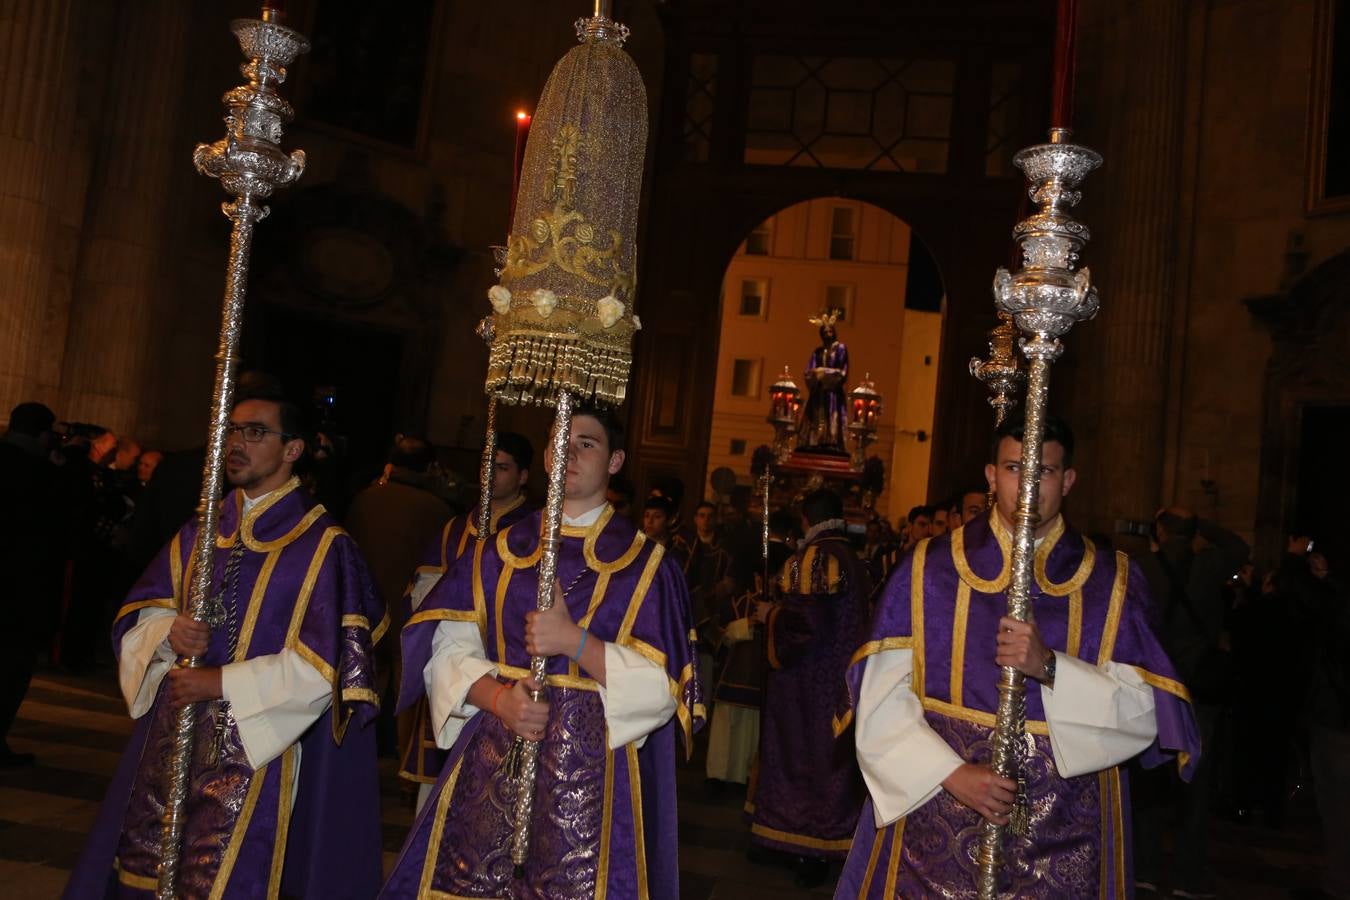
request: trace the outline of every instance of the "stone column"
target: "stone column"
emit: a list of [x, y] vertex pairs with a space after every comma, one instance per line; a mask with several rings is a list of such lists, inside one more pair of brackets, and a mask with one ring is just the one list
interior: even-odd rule
[[156, 347], [154, 322], [171, 301], [170, 267], [176, 255], [166, 216], [175, 169], [191, 166], [191, 140], [177, 133], [191, 4], [175, 0], [139, 0], [124, 6], [109, 87], [102, 142], [90, 192], [89, 214], [80, 253], [73, 299], [63, 387], [71, 417], [100, 423], [120, 433], [146, 437], [141, 413]]
[[43, 379], [44, 359], [60, 356], [60, 346], [53, 346], [48, 322], [61, 317], [56, 297], [62, 286], [58, 270], [63, 262], [62, 210], [69, 196], [69, 181], [83, 179], [68, 169], [72, 146], [76, 143], [74, 105], [79, 53], [73, 35], [72, 0], [0, 0], [0, 421], [6, 420], [10, 409], [19, 402], [35, 398], [56, 405], [54, 375]]
[[1096, 238], [1084, 255], [1102, 291], [1102, 310], [1097, 319], [1075, 330], [1068, 343], [1077, 357], [1075, 369], [1084, 380], [1074, 391], [1075, 420], [1087, 437], [1083, 462], [1083, 495], [1074, 506], [1081, 524], [1109, 531], [1115, 521], [1148, 519], [1162, 502], [1168, 360], [1176, 277], [1177, 231], [1186, 91], [1187, 4], [1166, 0], [1139, 0], [1134, 4], [1094, 3], [1085, 6], [1098, 17], [1087, 26], [1098, 33], [1083, 45], [1100, 48], [1096, 90], [1078, 95], [1085, 107], [1078, 139], [1101, 150], [1107, 163], [1084, 188], [1090, 203], [1093, 187], [1102, 192], [1105, 209], [1094, 203], [1083, 216]]

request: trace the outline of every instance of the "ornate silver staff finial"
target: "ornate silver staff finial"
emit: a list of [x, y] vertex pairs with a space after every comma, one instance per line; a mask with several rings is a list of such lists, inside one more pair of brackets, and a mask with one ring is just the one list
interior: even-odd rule
[[1018, 402], [1018, 394], [1026, 379], [1026, 373], [1017, 356], [1015, 344], [1019, 335], [1011, 315], [999, 312], [999, 325], [988, 332], [989, 358], [982, 360], [977, 357], [971, 359], [969, 365], [970, 374], [984, 384], [990, 391], [989, 403], [995, 413], [995, 427], [1001, 425], [1007, 414]]
[[[233, 398], [254, 225], [268, 214], [268, 208], [258, 203], [278, 188], [295, 182], [304, 171], [305, 155], [299, 149], [287, 155], [279, 147], [283, 126], [293, 118], [293, 109], [274, 89], [286, 79], [286, 67], [310, 46], [301, 34], [279, 24], [279, 11], [265, 6], [260, 20], [238, 19], [230, 25], [248, 62], [240, 68], [249, 83], [225, 93], [227, 136], [212, 144], [198, 144], [192, 157], [199, 172], [216, 178], [233, 198], [221, 207], [233, 224], [227, 268], [206, 458], [197, 515], [199, 521], [187, 611], [196, 621], [205, 621], [213, 571], [213, 553], [218, 532], [217, 501], [221, 493], [226, 429]], [[177, 715], [168, 770], [158, 894], [159, 900], [175, 900], [180, 866], [185, 805], [193, 747], [196, 704], [188, 704]], [[186, 659], [187, 666], [199, 666], [199, 658]]]
[[[1079, 322], [1094, 317], [1100, 302], [1087, 268], [1075, 270], [1079, 252], [1089, 239], [1089, 231], [1066, 212], [1082, 197], [1076, 188], [1084, 177], [1103, 163], [1100, 155], [1090, 149], [1067, 142], [1070, 132], [1064, 128], [1053, 128], [1049, 142], [1023, 149], [1014, 156], [1014, 163], [1028, 176], [1030, 197], [1041, 209], [1015, 226], [1014, 236], [1022, 248], [1023, 267], [1013, 275], [1001, 267], [995, 276], [993, 290], [997, 308], [1011, 317], [1024, 336], [1020, 346], [1028, 361], [1024, 432], [1008, 596], [1008, 615], [1026, 622], [1031, 616], [1030, 593], [1043, 439], [1051, 365], [1064, 351], [1060, 338]], [[999, 698], [990, 763], [996, 774], [1019, 781], [1019, 792], [1007, 827], [985, 822], [980, 841], [978, 891], [981, 900], [997, 898], [997, 876], [1001, 862], [1005, 827], [1024, 834], [1029, 825], [1025, 786], [1021, 776], [1025, 729], [1025, 690], [1023, 673], [1011, 667], [1002, 667], [998, 687]]]

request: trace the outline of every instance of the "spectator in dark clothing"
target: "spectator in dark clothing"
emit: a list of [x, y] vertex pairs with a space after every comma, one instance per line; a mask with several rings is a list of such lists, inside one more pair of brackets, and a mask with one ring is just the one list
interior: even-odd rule
[[1299, 605], [1306, 605], [1311, 625], [1301, 646], [1312, 648], [1306, 713], [1314, 793], [1324, 836], [1323, 868], [1320, 897], [1350, 898], [1350, 832], [1341, 820], [1350, 804], [1350, 651], [1350, 595], [1328, 570], [1325, 558], [1305, 550], [1305, 554], [1289, 553], [1276, 579], [1278, 588], [1296, 591]]
[[1131, 772], [1136, 884], [1142, 892], [1157, 890], [1162, 873], [1163, 833], [1168, 830], [1167, 811], [1177, 816], [1173, 880], [1175, 897], [1215, 897], [1214, 876], [1207, 863], [1210, 792], [1217, 759], [1209, 751], [1213, 746], [1216, 725], [1233, 686], [1234, 672], [1226, 626], [1225, 584], [1247, 560], [1251, 549], [1241, 537], [1178, 506], [1160, 510], [1155, 519], [1156, 552], [1138, 559], [1156, 603], [1150, 620], [1191, 695], [1201, 733], [1202, 755], [1190, 784], [1180, 781], [1169, 767], [1147, 770], [1135, 766]]
[[64, 505], [61, 501], [56, 468], [49, 460], [54, 414], [40, 403], [22, 403], [11, 412], [8, 429], [0, 443], [0, 560], [10, 593], [5, 626], [0, 629], [0, 769], [33, 764], [33, 754], [13, 752], [6, 739], [31, 681], [38, 647], [46, 643], [57, 620], [64, 562]]
[[[378, 480], [355, 495], [346, 514], [345, 525], [362, 552], [386, 609], [396, 618], [390, 624], [390, 634], [398, 635], [402, 627], [403, 593], [426, 548], [434, 542], [455, 511], [441, 498], [431, 471], [436, 458], [434, 446], [420, 437], [399, 435], [384, 473]], [[397, 747], [393, 713], [395, 705], [392, 692], [398, 683], [393, 677], [397, 671], [398, 640], [385, 640], [376, 645], [377, 673], [385, 702], [381, 702], [380, 733], [382, 746]]]

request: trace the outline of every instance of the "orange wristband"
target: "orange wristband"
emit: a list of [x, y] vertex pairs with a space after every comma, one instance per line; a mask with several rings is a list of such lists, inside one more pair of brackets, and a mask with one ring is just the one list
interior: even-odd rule
[[502, 691], [511, 686], [511, 682], [500, 684], [491, 701], [491, 710], [495, 717], [501, 718], [497, 708], [498, 700]]

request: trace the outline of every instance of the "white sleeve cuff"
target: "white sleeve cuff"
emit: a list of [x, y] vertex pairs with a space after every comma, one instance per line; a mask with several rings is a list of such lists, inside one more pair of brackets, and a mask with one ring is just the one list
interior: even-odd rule
[[291, 649], [283, 649], [280, 653], [261, 656], [226, 665], [221, 668], [222, 697], [228, 701], [248, 761], [255, 770], [279, 756], [304, 733], [331, 704], [332, 686], [320, 672]]
[[869, 658], [865, 665], [855, 719], [855, 745], [861, 771], [872, 797], [877, 827], [884, 827], [917, 809], [941, 791], [943, 780], [965, 761], [927, 724], [921, 702], [912, 689], [912, 649], [885, 650]]
[[1155, 739], [1157, 730], [1152, 689], [1132, 667], [1109, 662], [1100, 667], [1058, 652], [1054, 690], [1042, 686], [1042, 697], [1057, 771], [1065, 778], [1102, 770], [1126, 761], [1146, 749]]
[[145, 714], [153, 704], [160, 683], [176, 661], [176, 656], [167, 642], [167, 637], [178, 612], [171, 608], [147, 607], [138, 611], [136, 623], [122, 638], [118, 666], [119, 683], [131, 717], [138, 718]]
[[443, 621], [437, 624], [432, 640], [432, 654], [422, 672], [438, 747], [446, 750], [453, 745], [463, 727], [479, 710], [467, 702], [467, 695], [472, 685], [485, 675], [494, 675], [500, 667], [487, 659], [478, 626], [475, 622]]
[[722, 636], [723, 644], [733, 644], [750, 640], [753, 635], [753, 626], [750, 619], [743, 617], [730, 622], [724, 630]]
[[665, 670], [637, 652], [610, 642], [605, 642], [606, 685], [598, 689], [604, 710], [608, 734], [608, 746], [612, 750], [634, 742], [640, 748], [648, 734], [660, 727], [674, 715], [677, 701], [671, 692], [670, 681]]
[[417, 611], [427, 595], [443, 576], [441, 572], [419, 572], [415, 575], [410, 594], [410, 605], [413, 612]]

